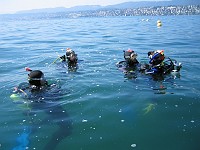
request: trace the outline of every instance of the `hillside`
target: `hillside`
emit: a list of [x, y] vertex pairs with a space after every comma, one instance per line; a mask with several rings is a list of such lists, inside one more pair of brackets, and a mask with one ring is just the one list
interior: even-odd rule
[[170, 1], [150, 1], [132, 2], [128, 2], [122, 3], [115, 5], [103, 6], [105, 7], [98, 5], [89, 5], [77, 6], [69, 8], [61, 7], [54, 8], [36, 9], [24, 11], [20, 11], [16, 13], [18, 14], [31, 13], [50, 13], [65, 12], [69, 12], [86, 11], [90, 11], [108, 9], [118, 9], [135, 8], [145, 7], [160, 6], [167, 6], [174, 5], [172, 6], [185, 5], [200, 5], [200, 0], [174, 0]]

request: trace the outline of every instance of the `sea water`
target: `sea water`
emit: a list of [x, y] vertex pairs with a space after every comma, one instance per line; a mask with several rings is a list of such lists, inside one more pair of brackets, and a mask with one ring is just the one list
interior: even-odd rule
[[[57, 150], [129, 150], [133, 149], [144, 150], [199, 150], [200, 146], [199, 140], [200, 138], [200, 68], [199, 64], [200, 60], [200, 16], [148, 16], [126, 17], [84, 18], [43, 19], [37, 18], [22, 19], [16, 16], [11, 19], [1, 18], [0, 23], [0, 100], [0, 134], [0, 150], [10, 150], [16, 148], [24, 143], [24, 149], [37, 150], [45, 149], [48, 145]], [[128, 77], [116, 67], [116, 63], [123, 60], [123, 51], [131, 48], [138, 54], [138, 60], [141, 62], [148, 62], [147, 53], [151, 50], [163, 49], [166, 56], [175, 59], [183, 64], [180, 72], [180, 76], [167, 76], [163, 79], [159, 80], [155, 80], [150, 76], [142, 74], [135, 74], [134, 77]], [[53, 102], [56, 98], [56, 103], [51, 105], [48, 109], [40, 107], [40, 104], [34, 109], [14, 103], [10, 96], [12, 94], [13, 88], [23, 82], [27, 82], [27, 76], [28, 72], [25, 72], [25, 67], [29, 67], [34, 70], [38, 69], [43, 71], [47, 80], [60, 86], [57, 92], [53, 91], [49, 91], [51, 95], [44, 98], [48, 97], [48, 103]], [[73, 49], [78, 55], [78, 67], [76, 71], [71, 71], [64, 65], [57, 61], [53, 63], [58, 57], [64, 55], [65, 51], [68, 47]], [[161, 20], [163, 25], [159, 29], [156, 25], [157, 20]], [[62, 127], [62, 132], [57, 132], [60, 127]], [[54, 111], [58, 112], [60, 109], [63, 113], [54, 113]]]

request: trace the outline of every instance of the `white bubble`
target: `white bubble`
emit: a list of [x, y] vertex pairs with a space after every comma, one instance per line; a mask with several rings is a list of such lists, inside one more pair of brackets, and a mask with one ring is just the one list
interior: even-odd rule
[[136, 147], [136, 144], [131, 144], [131, 147], [134, 147], [132, 148]]
[[88, 120], [83, 119], [82, 122], [88, 122]]

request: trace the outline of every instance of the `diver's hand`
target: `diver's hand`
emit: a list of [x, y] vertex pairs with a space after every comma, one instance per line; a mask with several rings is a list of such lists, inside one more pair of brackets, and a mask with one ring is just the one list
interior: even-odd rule
[[66, 59], [65, 55], [64, 55], [59, 58], [63, 61], [66, 61]]

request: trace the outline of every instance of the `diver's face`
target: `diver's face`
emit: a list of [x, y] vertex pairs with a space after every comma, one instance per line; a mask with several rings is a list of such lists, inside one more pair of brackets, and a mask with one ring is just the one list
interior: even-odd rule
[[44, 77], [44, 76], [43, 74], [41, 78], [30, 78], [28, 75], [28, 80], [31, 85], [40, 86], [41, 86], [45, 85], [46, 81]]
[[132, 56], [130, 58], [132, 61], [136, 60], [137, 56], [138, 55], [134, 53], [130, 55]]
[[152, 51], [148, 52], [148, 56], [151, 60], [152, 58], [152, 57], [154, 53], [155, 52]]

